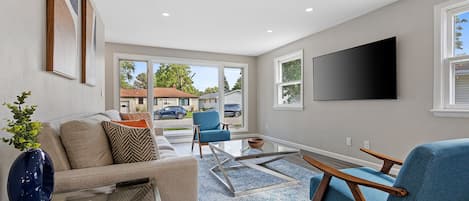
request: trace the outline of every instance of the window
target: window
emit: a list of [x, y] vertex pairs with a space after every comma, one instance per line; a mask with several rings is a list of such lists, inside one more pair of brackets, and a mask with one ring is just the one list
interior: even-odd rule
[[277, 58], [275, 60], [275, 91], [274, 108], [279, 109], [285, 109], [302, 110], [303, 106], [303, 50], [297, 52]]
[[[232, 123], [232, 132], [248, 131], [248, 116], [247, 112], [248, 77], [247, 64], [201, 60], [123, 54], [114, 54], [115, 67], [120, 70], [119, 76], [120, 84], [119, 103], [122, 112], [144, 112], [149, 111], [154, 117], [154, 125], [164, 129], [164, 135], [181, 134], [192, 135], [192, 113], [195, 112], [212, 110], [220, 112], [220, 120]], [[185, 112], [174, 113], [169, 110], [175, 108]], [[234, 104], [234, 106], [227, 105], [225, 109], [224, 104]], [[228, 112], [224, 115], [226, 109]]]
[[190, 105], [189, 102], [189, 98], [180, 98], [179, 101], [180, 106], [189, 106]]
[[436, 116], [459, 117], [469, 117], [469, 4], [467, 1], [453, 0], [439, 5], [435, 6], [435, 27], [437, 28], [435, 34], [435, 54], [434, 71], [435, 75], [434, 86], [434, 106], [433, 111]]

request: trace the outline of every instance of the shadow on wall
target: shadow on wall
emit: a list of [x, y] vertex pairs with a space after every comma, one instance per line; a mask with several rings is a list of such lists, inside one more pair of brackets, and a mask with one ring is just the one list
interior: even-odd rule
[[[7, 180], [9, 172], [10, 167], [13, 162], [21, 152], [10, 146], [2, 142], [0, 142], [0, 200], [8, 200], [7, 191]], [[6, 135], [1, 133], [0, 134], [0, 138], [5, 137], [6, 137]]]

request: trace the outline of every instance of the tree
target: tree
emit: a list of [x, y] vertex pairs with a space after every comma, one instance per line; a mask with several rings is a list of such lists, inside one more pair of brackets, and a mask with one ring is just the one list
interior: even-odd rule
[[147, 75], [146, 73], [139, 73], [141, 74], [137, 75], [136, 79], [133, 84], [134, 88], [141, 89], [146, 89], [148, 88]]
[[120, 87], [122, 88], [129, 89], [133, 88], [131, 84], [129, 84], [130, 82], [133, 78], [133, 74], [135, 71], [135, 65], [133, 62], [129, 61], [120, 61]]
[[[282, 82], [300, 81], [301, 79], [301, 61], [302, 60], [299, 59], [291, 61], [284, 63], [282, 63]], [[290, 104], [291, 103], [299, 102], [301, 97], [301, 88], [299, 84], [294, 84], [296, 85], [288, 85], [283, 87], [282, 90], [282, 97], [284, 97], [287, 99], [283, 102]]]
[[232, 89], [232, 91], [237, 90], [243, 89], [242, 88], [242, 77], [239, 77], [234, 85]]
[[218, 93], [218, 91], [219, 91], [217, 86], [213, 87], [209, 87], [204, 90], [203, 94]]
[[454, 46], [455, 44], [455, 49], [463, 50], [463, 41], [461, 41], [462, 31], [463, 29], [462, 24], [468, 22], [468, 20], [466, 19], [460, 19], [457, 15], [455, 18], [455, 39]]
[[226, 76], [224, 76], [224, 91], [226, 92], [230, 91], [229, 83], [228, 82], [226, 78]]
[[198, 95], [201, 93], [194, 87], [192, 78], [195, 76], [195, 73], [191, 73], [190, 66], [183, 64], [161, 64], [157, 72], [155, 73], [154, 86], [161, 87], [167, 87], [165, 88], [173, 87], [184, 92], [189, 93], [194, 95]]

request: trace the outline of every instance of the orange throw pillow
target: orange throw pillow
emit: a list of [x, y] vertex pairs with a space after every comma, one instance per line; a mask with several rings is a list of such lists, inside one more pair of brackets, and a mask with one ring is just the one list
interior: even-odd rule
[[133, 120], [119, 121], [115, 121], [113, 120], [112, 122], [122, 125], [130, 127], [139, 128], [149, 128], [147, 123], [146, 120], [142, 119], [138, 120]]

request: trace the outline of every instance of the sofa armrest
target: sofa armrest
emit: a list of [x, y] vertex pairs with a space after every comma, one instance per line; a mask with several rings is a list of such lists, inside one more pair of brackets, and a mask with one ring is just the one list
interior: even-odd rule
[[[193, 156], [186, 156], [182, 157], [177, 157], [144, 162], [120, 164], [89, 168], [78, 169], [56, 172], [55, 177], [55, 192], [65, 192], [111, 185], [121, 182], [144, 178], [154, 179], [158, 187], [162, 200], [169, 201], [178, 201], [182, 200], [193, 201], [197, 201], [198, 185], [198, 162]], [[184, 193], [180, 193], [180, 189], [184, 189]]]

